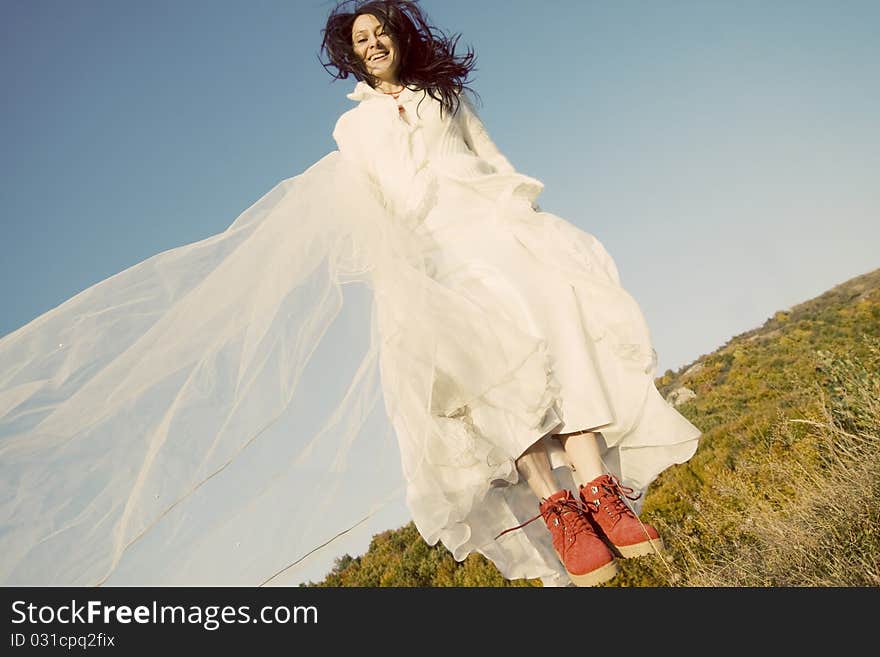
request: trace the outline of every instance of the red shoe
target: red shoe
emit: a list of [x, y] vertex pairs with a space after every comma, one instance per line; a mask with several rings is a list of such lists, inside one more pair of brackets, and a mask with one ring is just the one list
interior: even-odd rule
[[505, 533], [522, 527], [542, 516], [551, 533], [553, 545], [574, 585], [581, 587], [598, 585], [613, 578], [618, 571], [614, 556], [605, 543], [596, 533], [582, 506], [568, 490], [561, 490], [541, 502], [539, 506], [541, 513], [522, 525], [503, 531], [497, 538]]
[[607, 541], [625, 558], [657, 553], [664, 548], [658, 532], [653, 526], [641, 522], [631, 508], [622, 498], [626, 497], [633, 500], [640, 496], [630, 497], [634, 489], [622, 486], [616, 478], [605, 474], [580, 487], [580, 497], [587, 509], [588, 516]]

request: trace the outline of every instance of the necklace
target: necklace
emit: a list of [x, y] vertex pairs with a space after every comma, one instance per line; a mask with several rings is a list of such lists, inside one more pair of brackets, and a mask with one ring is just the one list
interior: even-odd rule
[[[399, 96], [405, 88], [405, 86], [396, 92], [383, 92], [384, 94], [392, 96], [397, 102]], [[405, 108], [398, 101], [398, 107], [399, 115], [405, 113]]]

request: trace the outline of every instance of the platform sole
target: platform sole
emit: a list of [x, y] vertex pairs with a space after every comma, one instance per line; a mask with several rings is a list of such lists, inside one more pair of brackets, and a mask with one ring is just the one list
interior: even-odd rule
[[662, 551], [664, 547], [662, 539], [658, 538], [627, 546], [619, 546], [615, 545], [614, 547], [619, 553], [622, 558], [630, 558], [654, 554], [658, 554]]
[[607, 564], [595, 570], [585, 574], [577, 575], [568, 572], [568, 574], [574, 584], [579, 587], [587, 587], [599, 585], [613, 578], [618, 572], [616, 561], [612, 561]]

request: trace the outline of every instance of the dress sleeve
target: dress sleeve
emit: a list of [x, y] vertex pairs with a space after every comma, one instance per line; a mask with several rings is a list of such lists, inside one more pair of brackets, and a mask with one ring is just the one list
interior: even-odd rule
[[355, 132], [350, 113], [345, 112], [340, 116], [335, 125], [332, 136], [343, 159], [353, 164], [366, 173], [371, 175], [365, 150], [362, 143]]
[[461, 106], [458, 114], [465, 140], [469, 148], [477, 155], [488, 162], [500, 173], [516, 173], [515, 169], [508, 159], [503, 155], [489, 135], [483, 123], [477, 114], [470, 100], [463, 94], [459, 96], [461, 100]]
[[371, 194], [382, 203], [386, 203], [379, 180], [372, 165], [368, 150], [361, 136], [357, 132], [356, 125], [349, 113], [345, 113], [340, 116], [335, 125], [332, 135], [335, 141], [342, 160], [348, 165], [348, 170], [356, 173], [369, 189]]

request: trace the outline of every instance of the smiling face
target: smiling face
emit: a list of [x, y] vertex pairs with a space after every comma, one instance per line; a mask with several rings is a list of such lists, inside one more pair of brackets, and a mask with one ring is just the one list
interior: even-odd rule
[[355, 54], [363, 61], [367, 72], [385, 82], [392, 84], [397, 84], [397, 75], [400, 65], [400, 55], [393, 38], [384, 29], [378, 18], [372, 14], [361, 14], [355, 18], [352, 29], [352, 42]]

